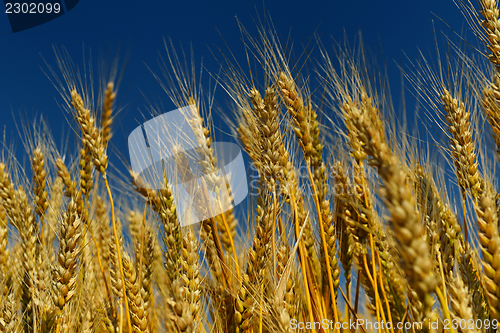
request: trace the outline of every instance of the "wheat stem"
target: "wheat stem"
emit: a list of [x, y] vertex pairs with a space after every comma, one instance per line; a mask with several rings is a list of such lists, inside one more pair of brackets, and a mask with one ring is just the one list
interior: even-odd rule
[[[388, 299], [385, 290], [383, 282], [383, 277], [382, 270], [383, 269], [379, 269], [379, 281], [381, 288], [381, 292], [383, 296], [387, 311], [388, 318], [388, 322], [392, 322], [392, 318], [391, 311]], [[380, 268], [382, 267], [381, 264], [380, 254], [377, 250], [377, 258], [378, 264]], [[394, 333], [394, 329], [392, 325], [391, 328], [391, 332]]]
[[125, 286], [125, 279], [124, 275], [123, 264], [121, 255], [120, 244], [118, 233], [116, 225], [115, 210], [114, 203], [109, 185], [107, 177], [105, 170], [102, 175], [108, 195], [110, 201], [112, 220], [112, 225], [114, 237], [114, 240], [116, 248], [116, 253], [119, 267], [120, 277], [122, 283], [123, 301], [125, 304], [125, 308], [128, 328], [129, 332], [132, 332], [132, 325], [129, 310], [128, 298], [127, 298]]
[[225, 230], [226, 234], [227, 233], [232, 251], [233, 258], [236, 272], [237, 276], [238, 283], [241, 284], [241, 277], [237, 254], [230, 228], [229, 227], [226, 220], [225, 213], [223, 212], [223, 208], [220, 199], [220, 195], [218, 200], [220, 207], [222, 213], [220, 214], [222, 219]]
[[[320, 206], [317, 191], [312, 174], [310, 168], [310, 164], [308, 161], [307, 165], [307, 169], [313, 191], [313, 196], [315, 203], [316, 208], [318, 217], [318, 221], [320, 228], [320, 232], [327, 269], [328, 281], [330, 290], [331, 300], [333, 308], [335, 322], [338, 322], [339, 319], [337, 309], [337, 305], [335, 297], [335, 290], [333, 286], [333, 279], [331, 275], [331, 268], [330, 263], [329, 252], [327, 246], [327, 242], [325, 238], [325, 232], [321, 215]], [[336, 331], [339, 332], [339, 331], [336, 327]]]
[[[449, 313], [448, 305], [443, 295], [443, 293], [439, 287], [437, 286], [435, 290], [439, 300], [443, 308], [444, 317], [450, 322], [451, 322], [450, 311]], [[455, 333], [455, 331], [453, 328], [453, 326], [452, 325], [449, 329], [451, 333]]]
[[113, 303], [111, 297], [111, 291], [110, 291], [108, 283], [104, 269], [101, 258], [101, 253], [99, 245], [97, 241], [94, 236], [93, 231], [89, 228], [90, 234], [91, 232], [91, 237], [93, 241], [96, 248], [98, 262], [104, 283], [108, 300], [112, 310], [112, 314], [114, 318], [115, 314], [115, 311]]
[[[305, 292], [307, 305], [308, 308], [309, 318], [313, 323], [314, 321], [312, 308], [311, 301], [311, 296], [309, 290], [306, 266], [305, 257], [305, 249], [302, 240], [300, 240], [299, 245], [299, 253], [300, 263], [302, 270], [302, 276], [303, 274]], [[293, 210], [293, 216], [296, 236], [298, 237], [299, 233], [298, 213], [293, 193], [292, 191], [290, 200]], [[308, 223], [307, 219], [304, 223]]]

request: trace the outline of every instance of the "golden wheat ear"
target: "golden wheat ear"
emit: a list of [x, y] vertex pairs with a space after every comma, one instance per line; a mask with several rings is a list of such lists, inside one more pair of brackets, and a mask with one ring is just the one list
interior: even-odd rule
[[493, 130], [493, 137], [497, 147], [497, 153], [500, 157], [500, 78], [499, 73], [500, 67], [500, 34], [498, 33], [499, 17], [498, 1], [490, 0], [479, 0], [481, 8], [480, 13], [483, 19], [479, 19], [479, 15], [476, 16], [478, 22], [482, 28], [480, 38], [486, 41], [486, 47], [490, 53], [488, 58], [495, 69], [491, 82], [483, 89], [483, 94], [482, 103], [488, 122]]
[[496, 204], [492, 188], [490, 184], [486, 184], [484, 191], [475, 208], [478, 216], [479, 239], [482, 250], [483, 259], [482, 263], [484, 271], [484, 276], [486, 287], [486, 295], [488, 300], [491, 317], [496, 319], [500, 319], [500, 308], [498, 304], [498, 298], [500, 293], [498, 285], [495, 281], [496, 272], [500, 269], [500, 267], [494, 258], [499, 256], [500, 250], [500, 238], [498, 230], [498, 217], [496, 213]]
[[[458, 320], [474, 321], [475, 319], [471, 306], [472, 302], [471, 296], [468, 290], [460, 276], [451, 277], [449, 287], [451, 309], [452, 317]], [[468, 331], [472, 333], [479, 332], [479, 330], [473, 329]]]
[[147, 332], [148, 326], [147, 319], [148, 315], [143, 298], [143, 293], [141, 289], [140, 278], [138, 275], [136, 268], [130, 257], [125, 253], [123, 258], [123, 262], [125, 278], [125, 285], [127, 292], [127, 297], [129, 298], [130, 310], [130, 315], [132, 319], [132, 325], [135, 332]]
[[384, 186], [383, 194], [388, 204], [388, 208], [391, 214], [391, 225], [401, 248], [402, 262], [410, 287], [415, 291], [416, 300], [412, 304], [417, 305], [413, 314], [417, 318], [432, 318], [433, 298], [432, 294], [436, 287], [437, 281], [433, 273], [434, 263], [430, 257], [430, 249], [426, 239], [425, 231], [419, 220], [419, 214], [416, 208], [416, 201], [410, 188], [406, 184], [406, 176], [396, 158], [386, 142], [384, 132], [379, 126], [380, 122], [377, 114], [370, 111], [375, 108], [368, 101], [351, 110], [350, 117], [357, 135], [363, 143], [363, 149], [370, 158], [370, 164], [376, 167]]
[[[8, 244], [9, 233], [8, 226], [8, 220], [6, 211], [3, 205], [0, 202], [0, 284], [4, 284], [6, 279], [7, 267], [7, 262], [9, 255], [9, 249], [7, 248]], [[3, 295], [5, 294], [3, 290], [0, 294]]]
[[63, 311], [66, 305], [73, 297], [76, 291], [77, 273], [79, 269], [80, 262], [79, 258], [81, 253], [82, 229], [82, 222], [77, 213], [77, 206], [75, 202], [71, 200], [66, 211], [63, 215], [59, 230], [59, 252], [57, 256], [57, 262], [53, 269], [53, 289], [54, 293], [53, 298], [54, 305]]
[[47, 182], [47, 174], [45, 166], [44, 154], [39, 147], [33, 152], [32, 164], [33, 178], [34, 187], [33, 188], [33, 193], [35, 196], [35, 211], [42, 221], [42, 227], [43, 225], [43, 220], [44, 216], [49, 204], [48, 201], [48, 194], [46, 190]]

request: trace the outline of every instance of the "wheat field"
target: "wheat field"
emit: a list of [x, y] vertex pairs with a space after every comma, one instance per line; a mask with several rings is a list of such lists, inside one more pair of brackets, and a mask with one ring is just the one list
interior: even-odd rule
[[[243, 150], [254, 174], [246, 201], [198, 223], [184, 224], [173, 192], [178, 181], [162, 175], [160, 189], [148, 188], [126, 160], [127, 175], [112, 171], [108, 162], [118, 108], [120, 69], [115, 67], [94, 85], [65, 52], [55, 51], [56, 65], [46, 70], [68, 113], [75, 140], [74, 151], [59, 150], [45, 122], [24, 134], [26, 156], [16, 158], [13, 148], [4, 142], [0, 163], [0, 332], [202, 332], [206, 333], [343, 332], [453, 332], [497, 332], [500, 318], [500, 198], [496, 176], [500, 155], [500, 27], [499, 4], [496, 0], [457, 1], [479, 46], [463, 45], [448, 37], [432, 58], [423, 55], [400, 68], [413, 93], [425, 107], [414, 125], [411, 114], [397, 115], [386, 80], [375, 71], [362, 45], [350, 49], [346, 43], [327, 46], [318, 40], [319, 59], [304, 56], [292, 63], [290, 50], [268, 26], [259, 26], [254, 36], [240, 25], [247, 59], [236, 59], [221, 51], [217, 83], [226, 94], [225, 123]], [[189, 121], [198, 149], [199, 163], [210, 176], [200, 180], [205, 189], [226, 190], [227, 196], [216, 195], [221, 207], [233, 201], [230, 185], [217, 172], [221, 152], [214, 149], [217, 133], [211, 117], [217, 108], [200, 83], [199, 68], [166, 42], [167, 59], [158, 80], [175, 106], [192, 110]], [[186, 177], [191, 171], [187, 157], [179, 152], [174, 162]], [[196, 211], [209, 209], [199, 202], [192, 202]], [[151, 118], [160, 112], [151, 106]]]

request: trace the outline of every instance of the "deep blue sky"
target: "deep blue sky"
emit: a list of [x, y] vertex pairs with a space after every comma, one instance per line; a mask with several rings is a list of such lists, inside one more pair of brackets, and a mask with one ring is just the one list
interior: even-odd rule
[[[62, 99], [39, 67], [46, 68], [42, 56], [51, 64], [56, 65], [52, 46], [65, 47], [77, 64], [81, 66], [82, 44], [91, 49], [95, 58], [101, 53], [113, 55], [117, 48], [121, 48], [123, 56], [128, 55], [128, 61], [118, 98], [119, 104], [127, 106], [117, 121], [119, 128], [115, 129], [115, 143], [126, 158], [126, 138], [132, 129], [137, 126], [137, 119], [143, 119], [137, 108], [143, 110], [146, 103], [141, 91], [151, 100], [161, 100], [167, 110], [172, 108], [167, 96], [147, 68], [146, 64], [159, 74], [159, 54], [165, 56], [163, 37], [170, 38], [177, 44], [181, 43], [186, 49], [192, 46], [199, 60], [202, 56], [208, 71], [217, 72], [218, 66], [209, 50], [227, 43], [243, 61], [242, 46], [235, 17], [239, 18], [245, 26], [252, 30], [256, 18], [264, 13], [264, 3], [260, 1], [114, 1], [80, 0], [79, 4], [68, 13], [50, 22], [22, 32], [12, 33], [4, 9], [0, 14], [0, 128], [7, 127], [8, 133], [15, 132], [12, 111], [16, 114], [21, 111], [29, 116], [43, 114], [49, 121], [55, 136], [59, 143], [62, 126], [68, 131], [68, 125], [58, 106]], [[290, 30], [296, 53], [311, 39], [316, 28], [324, 45], [332, 45], [332, 40], [343, 41], [344, 28], [349, 41], [353, 42], [360, 30], [368, 48], [379, 50], [381, 44], [388, 62], [390, 78], [396, 98], [399, 93], [400, 74], [393, 60], [404, 60], [403, 50], [411, 60], [417, 57], [417, 48], [425, 49], [434, 48], [431, 20], [435, 20], [438, 31], [448, 29], [436, 17], [440, 17], [458, 32], [465, 26], [463, 16], [452, 0], [428, 0], [410, 1], [406, 0], [310, 1], [265, 1], [265, 9], [270, 15], [280, 38], [286, 40]], [[225, 95], [219, 94], [220, 104], [224, 104]]]

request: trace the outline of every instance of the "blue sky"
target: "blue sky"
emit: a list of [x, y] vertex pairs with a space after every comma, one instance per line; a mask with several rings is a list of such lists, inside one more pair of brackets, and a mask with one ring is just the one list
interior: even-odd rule
[[[238, 59], [244, 61], [241, 40], [236, 21], [236, 16], [249, 30], [254, 31], [254, 21], [265, 13], [269, 14], [280, 38], [286, 40], [289, 34], [294, 42], [296, 54], [313, 36], [316, 30], [324, 45], [329, 46], [333, 40], [341, 42], [345, 33], [349, 42], [354, 42], [357, 34], [361, 31], [366, 45], [373, 50], [380, 50], [381, 45], [388, 65], [388, 73], [394, 96], [398, 98], [401, 77], [394, 60], [407, 63], [402, 51], [411, 59], [417, 58], [418, 47], [424, 50], [435, 48], [432, 33], [432, 21], [435, 20], [437, 30], [448, 30], [438, 17], [442, 19], [455, 30], [460, 31], [466, 26], [463, 16], [452, 0], [432, 0], [409, 1], [394, 0], [330, 1], [174, 1], [111, 1], [81, 0], [76, 7], [61, 17], [42, 25], [13, 34], [4, 10], [0, 14], [0, 128], [17, 135], [14, 125], [14, 117], [19, 121], [21, 112], [30, 119], [35, 115], [42, 115], [49, 121], [57, 142], [61, 139], [62, 128], [69, 130], [63, 111], [58, 107], [62, 100], [42, 70], [47, 68], [41, 56], [54, 66], [55, 60], [52, 46], [65, 47], [76, 63], [81, 67], [83, 44], [86, 50], [91, 49], [95, 60], [101, 54], [107, 55], [109, 60], [120, 47], [122, 58], [127, 57], [127, 62], [120, 88], [119, 105], [126, 107], [116, 121], [114, 141], [115, 148], [126, 158], [126, 138], [142, 118], [140, 110], [145, 111], [146, 101], [142, 93], [150, 100], [161, 101], [167, 111], [174, 108], [166, 95], [147, 67], [159, 74], [160, 68], [157, 62], [160, 55], [166, 56], [162, 38], [171, 38], [174, 44], [193, 49], [198, 60], [202, 58], [207, 70], [217, 74], [219, 67], [211, 52], [227, 43]], [[217, 94], [218, 101], [222, 106], [228, 97], [223, 94]], [[413, 108], [409, 99], [409, 110]]]

